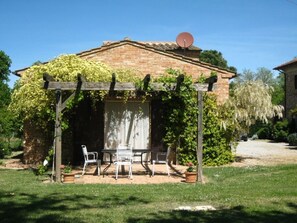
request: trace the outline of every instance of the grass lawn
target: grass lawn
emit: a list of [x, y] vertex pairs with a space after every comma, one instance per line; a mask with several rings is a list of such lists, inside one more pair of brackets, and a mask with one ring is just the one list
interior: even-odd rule
[[[143, 222], [147, 223], [154, 222], [170, 223], [175, 222], [256, 222], [270, 223], [275, 222], [297, 222], [297, 165], [281, 165], [283, 166], [238, 168], [232, 167], [204, 168], [204, 173], [209, 182], [203, 185], [181, 184], [135, 185], [73, 184], [43, 184], [41, 178], [34, 175], [32, 171], [0, 169], [0, 222], [85, 222]], [[213, 205], [218, 210], [205, 212], [189, 211], [178, 211], [174, 209], [180, 206], [196, 206], [199, 205]]]

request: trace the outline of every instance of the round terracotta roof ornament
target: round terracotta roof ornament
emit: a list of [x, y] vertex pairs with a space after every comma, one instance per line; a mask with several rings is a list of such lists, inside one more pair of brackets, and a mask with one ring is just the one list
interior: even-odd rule
[[188, 32], [183, 32], [177, 35], [179, 36], [177, 36], [176, 41], [177, 45], [183, 48], [187, 48], [191, 46], [193, 44], [194, 40], [193, 36]]

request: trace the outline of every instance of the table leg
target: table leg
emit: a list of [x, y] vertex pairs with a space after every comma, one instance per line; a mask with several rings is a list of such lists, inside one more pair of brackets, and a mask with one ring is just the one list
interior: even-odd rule
[[103, 178], [104, 176], [111, 165], [112, 163], [112, 154], [110, 153], [108, 153], [110, 157], [110, 163], [104, 168], [103, 173]]

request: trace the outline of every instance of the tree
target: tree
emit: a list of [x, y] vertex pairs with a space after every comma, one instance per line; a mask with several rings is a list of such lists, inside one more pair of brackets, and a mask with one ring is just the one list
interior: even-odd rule
[[276, 105], [284, 105], [285, 97], [285, 81], [284, 74], [282, 73], [280, 73], [278, 77], [275, 80], [274, 87], [273, 85], [274, 89], [272, 96], [272, 103]]
[[0, 99], [1, 97], [0, 104], [0, 109], [3, 108], [9, 104], [10, 100], [10, 89], [6, 82], [9, 80], [8, 76], [10, 72], [9, 68], [10, 68], [11, 61], [9, 57], [2, 51], [0, 51]]
[[237, 69], [235, 67], [231, 66], [229, 68], [227, 61], [223, 56], [222, 53], [216, 50], [205, 50], [200, 53], [199, 59], [204, 62], [209, 63], [213, 65], [217, 66], [221, 68], [230, 70], [236, 73], [237, 71]]
[[9, 81], [9, 78], [8, 77], [10, 73], [10, 70], [9, 69], [11, 64], [11, 60], [1, 49], [0, 52], [0, 82]]
[[1, 97], [0, 104], [0, 109], [5, 107], [9, 105], [10, 101], [10, 99], [11, 91], [9, 87], [6, 83], [2, 82], [0, 82], [0, 99]]
[[242, 74], [238, 74], [234, 81], [237, 85], [238, 84], [250, 81], [256, 81], [260, 80], [261, 81], [265, 84], [269, 86], [273, 86], [275, 84], [275, 80], [273, 76], [273, 73], [268, 69], [264, 67], [261, 67], [257, 69], [257, 72], [254, 72], [249, 69], [244, 69]]
[[265, 84], [269, 86], [274, 86], [275, 84], [275, 78], [273, 77], [273, 73], [268, 69], [264, 67], [261, 67], [257, 69], [256, 76], [256, 80], [260, 80]]
[[11, 61], [9, 57], [2, 51], [0, 51], [0, 99], [1, 97], [0, 104], [0, 109], [7, 107], [10, 102], [10, 96], [11, 92], [9, 87], [7, 83], [5, 83], [9, 80], [8, 76], [10, 72], [9, 68], [11, 63]]
[[284, 75], [282, 74], [275, 78], [270, 70], [264, 67], [257, 68], [257, 72], [254, 72], [249, 69], [244, 69], [242, 73], [243, 74], [238, 74], [238, 75], [234, 80], [231, 85], [233, 90], [234, 86], [235, 87], [234, 85], [243, 84], [246, 82], [257, 81], [261, 81], [266, 85], [273, 88], [272, 95], [272, 100], [273, 104], [278, 105], [283, 105], [284, 103]]
[[234, 83], [237, 84], [239, 84], [250, 81], [255, 81], [256, 77], [256, 74], [252, 71], [249, 69], [244, 69], [242, 73], [243, 74], [238, 74], [236, 78], [234, 79]]
[[273, 88], [263, 83], [263, 81], [258, 80], [256, 81], [247, 81], [242, 83], [235, 86], [233, 94], [229, 99], [225, 106], [227, 106], [227, 109], [234, 112], [233, 119], [232, 121], [237, 125], [237, 129], [242, 132], [247, 132], [250, 126], [258, 120], [267, 124], [269, 120], [275, 116], [282, 117], [283, 106], [279, 105], [273, 105], [272, 100], [272, 96]]
[[9, 67], [10, 69], [11, 62], [10, 58], [2, 51], [0, 51], [0, 134], [1, 138], [0, 143], [0, 158], [2, 158], [6, 155], [10, 154], [11, 150], [10, 145], [10, 138], [15, 135], [16, 130], [19, 126], [20, 121], [15, 119], [13, 115], [13, 113], [8, 111], [8, 106], [10, 102], [11, 95], [11, 91], [7, 83], [8, 79], [9, 80], [8, 76], [10, 72]]

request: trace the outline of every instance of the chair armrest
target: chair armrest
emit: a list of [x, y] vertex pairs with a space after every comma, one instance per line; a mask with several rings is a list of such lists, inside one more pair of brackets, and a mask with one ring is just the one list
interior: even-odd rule
[[93, 156], [93, 159], [98, 159], [98, 152], [88, 152], [88, 156], [89, 155]]

